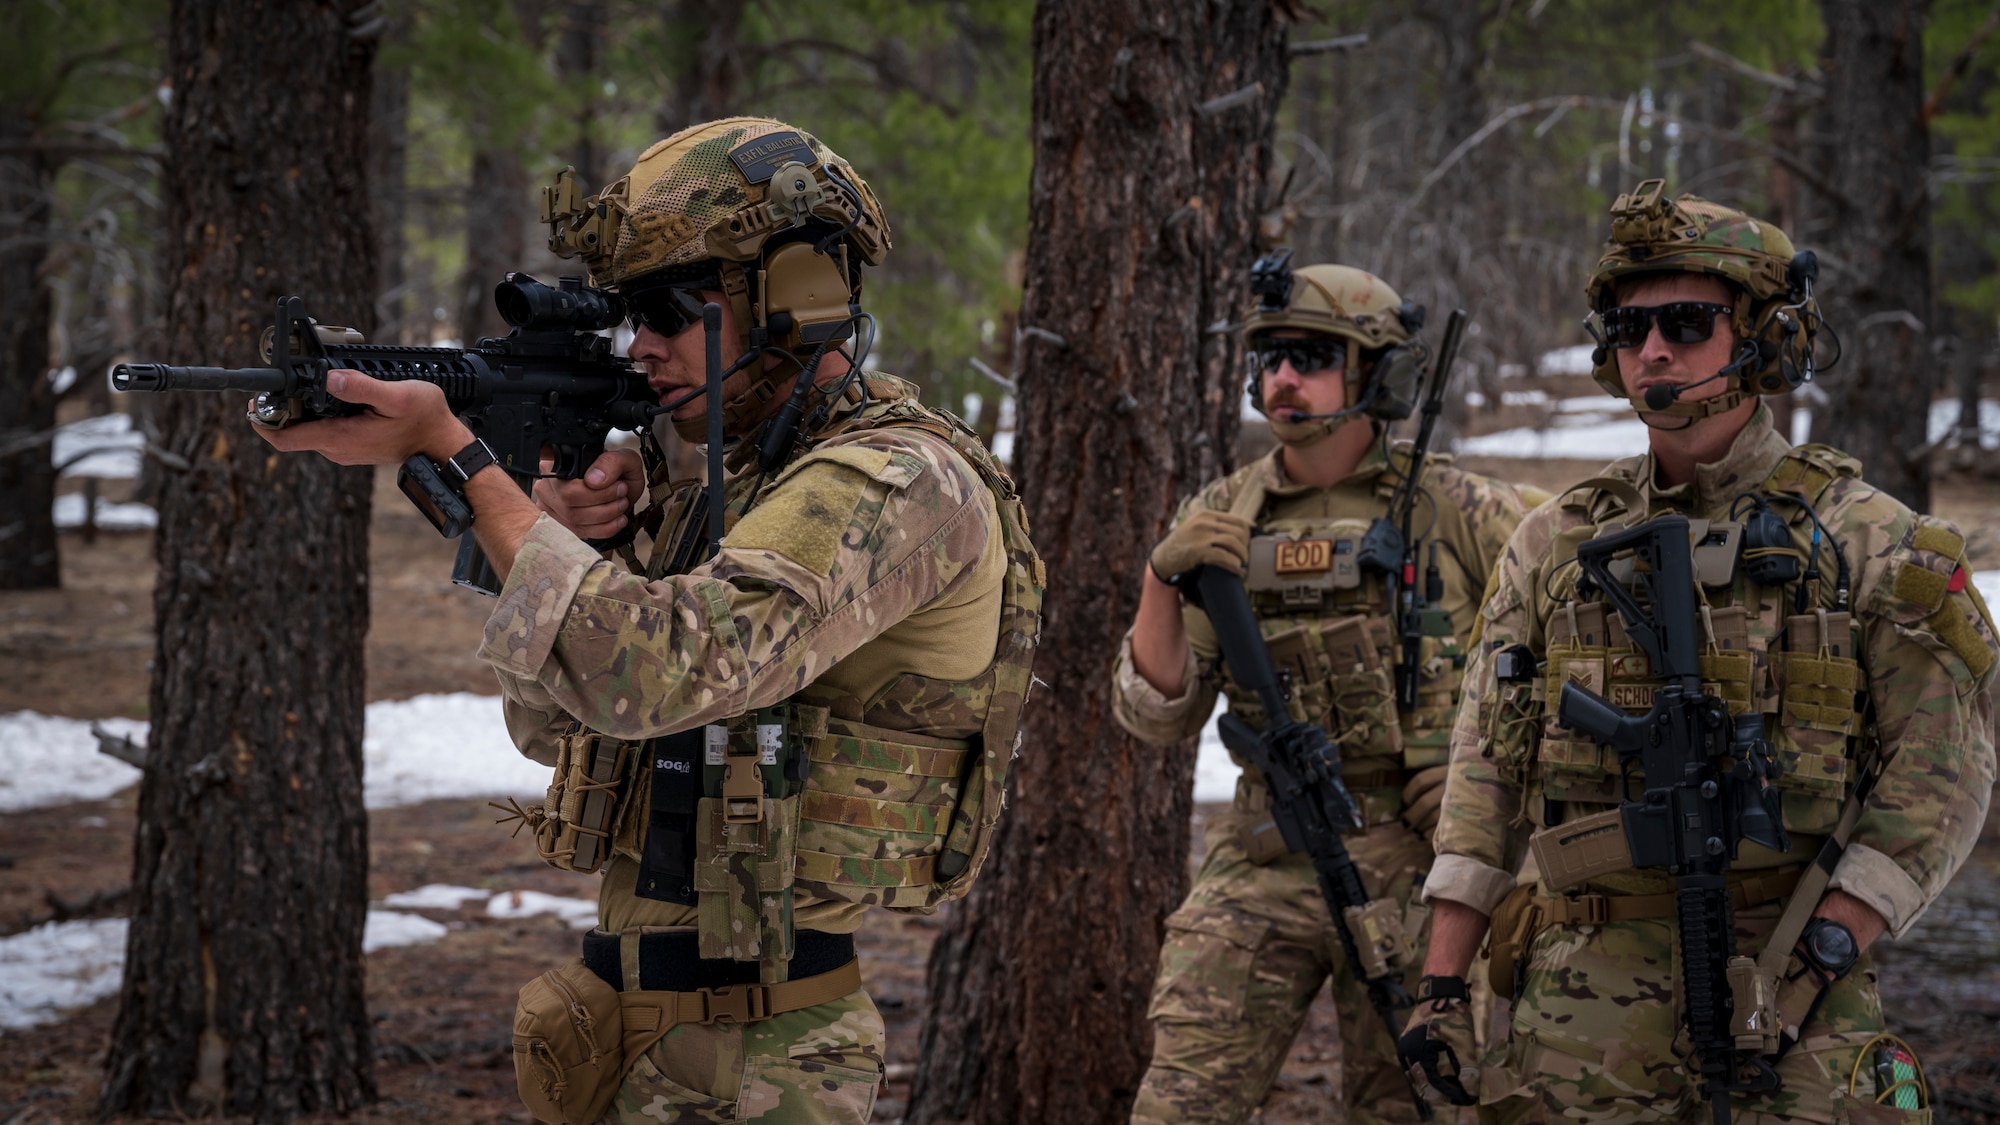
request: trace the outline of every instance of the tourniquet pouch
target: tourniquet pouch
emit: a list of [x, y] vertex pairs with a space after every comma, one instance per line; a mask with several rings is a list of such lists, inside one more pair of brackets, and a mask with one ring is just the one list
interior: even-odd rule
[[1404, 751], [1404, 733], [1396, 714], [1391, 664], [1393, 635], [1386, 617], [1355, 615], [1336, 619], [1320, 627], [1320, 640], [1330, 664], [1329, 684], [1332, 696], [1333, 722], [1327, 730], [1340, 744], [1343, 760], [1350, 761], [1363, 758], [1400, 758]]
[[602, 1117], [621, 1083], [626, 1066], [620, 994], [578, 959], [539, 976], [520, 989], [512, 1037], [518, 1091], [524, 1103], [537, 1119], [559, 1125], [586, 1125]]
[[1784, 769], [1776, 781], [1781, 793], [1784, 828], [1809, 835], [1829, 833], [1839, 818], [1849, 777], [1848, 745], [1857, 725], [1856, 693], [1861, 687], [1861, 672], [1852, 650], [1850, 615], [1823, 611], [1787, 617], [1784, 650], [1770, 654], [1774, 677], [1778, 682], [1781, 713], [1771, 737]]

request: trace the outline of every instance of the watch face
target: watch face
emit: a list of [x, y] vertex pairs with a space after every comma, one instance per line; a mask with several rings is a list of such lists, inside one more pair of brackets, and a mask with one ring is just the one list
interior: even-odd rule
[[1811, 937], [1810, 944], [1814, 956], [1825, 967], [1842, 971], [1852, 963], [1858, 953], [1855, 941], [1850, 931], [1839, 923], [1827, 922], [1816, 927]]

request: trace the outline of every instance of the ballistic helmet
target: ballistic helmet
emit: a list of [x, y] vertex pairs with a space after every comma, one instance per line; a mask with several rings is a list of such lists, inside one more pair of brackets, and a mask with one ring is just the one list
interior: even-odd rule
[[[737, 117], [689, 127], [649, 147], [625, 176], [586, 199], [568, 167], [542, 193], [541, 220], [550, 226], [549, 248], [561, 257], [582, 257], [594, 284], [632, 297], [663, 286], [722, 291], [733, 308], [741, 349], [782, 348], [802, 355], [826, 342], [848, 339], [855, 331], [863, 266], [879, 265], [891, 247], [888, 223], [872, 191], [848, 163], [810, 134], [773, 119]], [[777, 389], [772, 380], [758, 377], [749, 391], [724, 405], [726, 425], [733, 434], [760, 414]]]
[[1740, 211], [1687, 193], [1672, 201], [1664, 196], [1664, 180], [1652, 179], [1617, 197], [1611, 209], [1611, 235], [1585, 289], [1591, 312], [1585, 326], [1599, 343], [1593, 354], [1593, 379], [1611, 395], [1627, 396], [1602, 328], [1602, 314], [1617, 303], [1616, 290], [1620, 280], [1651, 273], [1686, 272], [1718, 277], [1731, 290], [1731, 322], [1739, 347], [1728, 371], [1734, 378], [1730, 391], [1706, 400], [1676, 403], [1656, 413], [1698, 417], [1733, 408], [1748, 394], [1783, 394], [1814, 377], [1813, 344], [1823, 323], [1813, 291], [1819, 269], [1812, 251], [1797, 251], [1785, 231]]
[[1401, 420], [1411, 413], [1428, 353], [1414, 338], [1424, 322], [1424, 308], [1402, 298], [1384, 280], [1356, 267], [1326, 264], [1290, 269], [1291, 249], [1282, 248], [1255, 262], [1250, 283], [1256, 302], [1243, 321], [1252, 405], [1263, 413], [1260, 343], [1281, 330], [1301, 330], [1345, 342], [1344, 377], [1347, 406], [1334, 417], [1304, 421], [1272, 418], [1273, 433], [1285, 444], [1310, 444], [1331, 433], [1356, 412], [1384, 421]]

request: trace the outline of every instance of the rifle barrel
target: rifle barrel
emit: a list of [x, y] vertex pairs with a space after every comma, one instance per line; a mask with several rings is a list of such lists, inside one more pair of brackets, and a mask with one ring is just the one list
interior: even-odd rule
[[122, 392], [160, 392], [186, 390], [214, 391], [281, 392], [288, 388], [287, 373], [274, 368], [253, 368], [235, 369], [214, 367], [127, 363], [114, 366], [110, 375], [113, 388]]

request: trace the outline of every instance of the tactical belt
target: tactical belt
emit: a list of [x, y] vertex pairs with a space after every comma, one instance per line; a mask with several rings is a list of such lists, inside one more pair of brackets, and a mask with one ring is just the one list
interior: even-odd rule
[[[757, 984], [760, 962], [699, 958], [696, 932], [645, 934], [638, 939], [639, 989], [695, 996], [714, 990]], [[797, 1003], [779, 999], [796, 988], [816, 984], [855, 962], [853, 935], [799, 929], [789, 967], [790, 981], [763, 987], [776, 1005], [755, 1018], [811, 1006], [845, 995], [860, 986], [858, 967], [852, 971], [852, 983], [829, 995]], [[617, 934], [593, 931], [583, 936], [583, 963], [616, 990], [627, 991], [622, 968], [621, 937]]]
[[[1541, 896], [1534, 905], [1541, 911], [1544, 925], [1596, 925], [1642, 919], [1677, 917], [1677, 895], [1672, 892], [1646, 895], [1608, 895], [1592, 893], [1561, 897]], [[1786, 899], [1798, 884], [1807, 865], [1794, 865], [1745, 876], [1730, 887], [1734, 908], [1741, 911]]]

